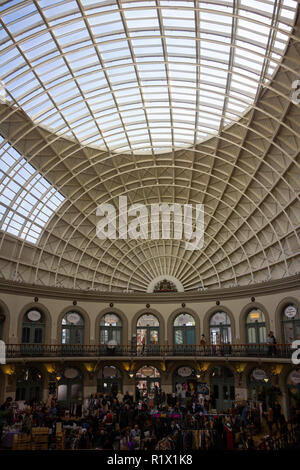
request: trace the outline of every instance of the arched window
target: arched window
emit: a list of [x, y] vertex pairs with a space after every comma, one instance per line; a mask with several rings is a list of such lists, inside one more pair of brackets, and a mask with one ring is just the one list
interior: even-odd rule
[[246, 336], [248, 344], [262, 344], [266, 343], [266, 328], [265, 317], [263, 313], [260, 309], [253, 309], [249, 311], [246, 320]]
[[33, 402], [37, 402], [41, 401], [42, 397], [42, 392], [43, 378], [42, 374], [38, 369], [32, 368], [24, 368], [17, 374], [16, 387], [16, 401], [24, 401], [30, 404]]
[[175, 346], [195, 345], [195, 321], [192, 315], [185, 313], [181, 313], [175, 318], [173, 327], [174, 329], [174, 342]]
[[212, 315], [210, 322], [210, 340], [211, 344], [227, 344], [231, 343], [231, 324], [229, 316], [226, 312], [217, 312]]
[[82, 375], [80, 370], [74, 367], [66, 367], [59, 378], [58, 384], [57, 399], [61, 406], [70, 407], [79, 403], [83, 398], [83, 386]]
[[116, 346], [122, 344], [122, 323], [120, 319], [116, 314], [112, 312], [113, 313], [108, 313], [104, 315], [101, 319], [100, 324], [100, 345], [114, 344]]
[[122, 392], [123, 386], [122, 374], [118, 368], [114, 366], [104, 366], [100, 371], [98, 376], [97, 383], [97, 392], [104, 393], [108, 393], [117, 394], [118, 392]]
[[70, 311], [64, 315], [62, 322], [62, 345], [82, 345], [84, 341], [84, 320], [81, 315], [77, 312]]
[[289, 344], [295, 340], [300, 339], [300, 314], [298, 309], [295, 304], [289, 304], [284, 307], [282, 314], [282, 323], [284, 343]]
[[137, 320], [137, 341], [138, 351], [143, 354], [145, 353], [152, 354], [159, 349], [159, 320], [152, 314], [144, 314]]
[[45, 340], [45, 321], [44, 314], [40, 311], [36, 309], [31, 309], [25, 314], [23, 318], [22, 329], [22, 344], [43, 344]]

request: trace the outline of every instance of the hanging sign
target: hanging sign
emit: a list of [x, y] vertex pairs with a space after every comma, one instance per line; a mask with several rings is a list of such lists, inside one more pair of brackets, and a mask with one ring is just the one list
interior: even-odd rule
[[78, 375], [78, 371], [76, 369], [72, 368], [66, 368], [64, 372], [64, 376], [69, 379], [73, 379], [77, 377]]
[[180, 367], [178, 370], [178, 375], [182, 377], [187, 377], [191, 376], [193, 371], [192, 370], [190, 367]]
[[76, 324], [80, 321], [80, 316], [76, 313], [71, 313], [67, 315], [67, 319], [69, 323]]
[[295, 317], [297, 313], [297, 309], [292, 305], [289, 305], [289, 306], [285, 308], [284, 313], [286, 317], [290, 319]]
[[30, 321], [37, 321], [41, 319], [41, 314], [40, 312], [35, 310], [32, 310], [28, 312], [27, 316]]
[[263, 381], [266, 377], [267, 379], [267, 375], [265, 371], [261, 369], [255, 369], [252, 374], [253, 378], [256, 380]]
[[143, 367], [141, 371], [144, 376], [149, 377], [153, 375], [154, 373], [153, 369], [150, 367]]

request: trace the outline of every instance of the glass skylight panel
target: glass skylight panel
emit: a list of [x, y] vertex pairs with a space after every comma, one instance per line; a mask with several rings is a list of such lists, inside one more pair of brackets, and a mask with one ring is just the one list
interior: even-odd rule
[[40, 174], [12, 147], [0, 136], [0, 195], [1, 199], [0, 212], [0, 229], [32, 243], [37, 243], [40, 234], [52, 215], [57, 210], [64, 200], [64, 196], [60, 193]]
[[[143, 149], [132, 133], [128, 132], [128, 141], [123, 126], [149, 126], [144, 149], [162, 150], [168, 141], [166, 151], [184, 141], [191, 144], [211, 135], [211, 128], [220, 131], [221, 117], [224, 113], [223, 126], [244, 113], [255, 99], [259, 83], [270, 79], [285, 49], [295, 14], [296, 1], [286, 0], [274, 9], [275, 1], [239, 0], [237, 14], [233, 16], [234, 0], [213, 2], [171, 1], [134, 1], [120, 4], [113, 1], [81, 0], [86, 20], [81, 15], [78, 2], [74, 0], [66, 1], [39, 0], [38, 3], [50, 25], [50, 30], [46, 31], [47, 26], [34, 3], [20, 2], [16, 8], [8, 12], [2, 7], [2, 22], [11, 33], [11, 37], [2, 31], [7, 41], [0, 54], [2, 66], [0, 79], [4, 82], [11, 98], [38, 123], [62, 135], [102, 149], [116, 148], [118, 136], [105, 132], [110, 129], [118, 129], [121, 148], [131, 151]], [[158, 113], [160, 125], [171, 127], [189, 121], [194, 123], [194, 139], [190, 134], [193, 130], [182, 127], [187, 136], [184, 140], [179, 131], [170, 132], [161, 144], [157, 142], [158, 131], [150, 144], [148, 133], [157, 128]], [[13, 36], [19, 42], [17, 47], [11, 48]], [[264, 68], [266, 52], [270, 58]], [[267, 50], [268, 44], [272, 44], [272, 50]], [[225, 90], [231, 99], [225, 99]], [[61, 116], [55, 109], [63, 111]], [[106, 109], [110, 113], [104, 118]], [[235, 29], [237, 35], [231, 37]], [[134, 113], [125, 113], [133, 109]], [[197, 120], [198, 132], [195, 126]]]

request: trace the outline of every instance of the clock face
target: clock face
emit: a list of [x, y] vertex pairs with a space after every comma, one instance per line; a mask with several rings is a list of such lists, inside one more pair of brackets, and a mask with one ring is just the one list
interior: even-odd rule
[[192, 369], [189, 367], [180, 367], [178, 370], [178, 375], [182, 377], [188, 377], [192, 375]]

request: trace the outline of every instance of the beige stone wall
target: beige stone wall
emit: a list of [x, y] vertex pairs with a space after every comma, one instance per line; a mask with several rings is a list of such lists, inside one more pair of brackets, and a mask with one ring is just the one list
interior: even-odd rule
[[146, 308], [146, 303], [115, 302], [112, 309], [107, 302], [89, 301], [78, 301], [75, 307], [72, 301], [52, 298], [40, 297], [37, 303], [34, 302], [34, 293], [30, 296], [0, 292], [1, 305], [6, 307], [9, 318], [9, 331], [5, 333], [7, 343], [21, 343], [21, 326], [24, 313], [31, 307], [39, 307], [46, 313], [47, 327], [46, 342], [52, 344], [60, 343], [60, 325], [63, 314], [69, 310], [77, 310], [83, 314], [86, 319], [86, 343], [97, 343], [99, 335], [99, 324], [100, 316], [109, 310], [118, 312], [122, 315], [125, 337], [128, 343], [135, 331], [136, 318], [144, 312], [151, 312], [158, 315], [161, 323], [161, 331], [160, 344], [172, 344], [172, 325], [175, 312], [187, 311], [194, 315], [198, 325], [197, 340], [203, 332], [208, 335], [209, 317], [216, 311], [221, 309], [228, 312], [232, 320], [233, 343], [245, 343], [245, 316], [252, 307], [259, 307], [264, 311], [268, 328], [274, 331], [279, 343], [282, 339], [281, 335], [280, 314], [286, 299], [296, 302], [300, 309], [300, 289], [256, 296], [253, 303], [250, 298], [244, 297], [223, 300], [219, 299], [221, 305], [216, 306], [216, 301], [201, 301], [185, 302], [186, 307], [182, 308], [180, 302], [166, 302], [150, 304], [150, 308]]

